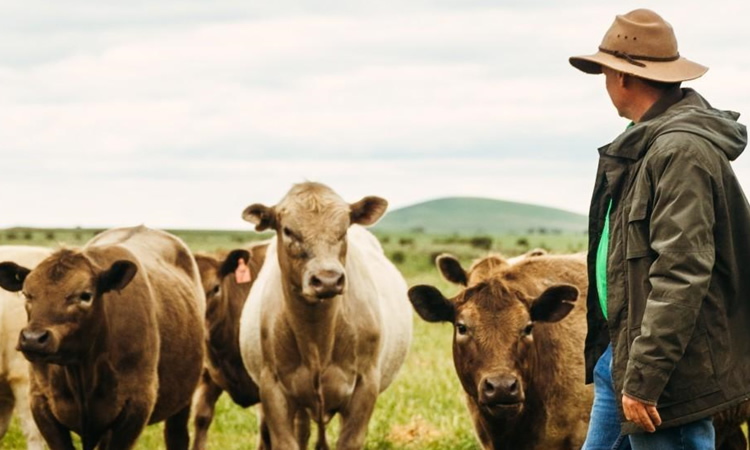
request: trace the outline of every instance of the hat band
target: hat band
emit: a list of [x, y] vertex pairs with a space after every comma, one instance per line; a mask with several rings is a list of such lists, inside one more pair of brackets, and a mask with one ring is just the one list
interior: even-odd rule
[[635, 65], [639, 67], [647, 67], [644, 63], [638, 61], [661, 62], [669, 62], [678, 60], [680, 57], [679, 53], [672, 57], [653, 57], [647, 56], [631, 55], [627, 53], [616, 50], [610, 50], [600, 47], [599, 46], [599, 51], [616, 57], [627, 61], [631, 64]]

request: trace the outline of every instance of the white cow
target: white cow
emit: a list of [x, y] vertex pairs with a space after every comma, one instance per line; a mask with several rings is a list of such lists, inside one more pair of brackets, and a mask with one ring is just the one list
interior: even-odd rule
[[278, 205], [271, 207], [255, 204], [245, 210], [243, 218], [256, 225], [256, 230], [274, 229], [278, 236], [269, 246], [265, 262], [242, 312], [239, 337], [243, 361], [252, 378], [259, 384], [262, 405], [261, 448], [286, 449], [306, 449], [310, 434], [310, 419], [318, 424], [318, 448], [327, 448], [324, 427], [335, 413], [341, 414], [342, 427], [337, 449], [363, 448], [368, 423], [378, 395], [390, 385], [405, 360], [412, 334], [412, 314], [403, 277], [385, 256], [377, 239], [360, 225], [374, 224], [386, 210], [387, 202], [379, 197], [367, 197], [353, 204], [346, 203], [328, 187], [315, 183], [304, 183], [293, 187]]
[[[29, 365], [22, 353], [16, 350], [19, 334], [26, 324], [27, 316], [24, 305], [25, 301], [20, 293], [13, 293], [0, 289], [0, 439], [4, 436], [10, 424], [14, 408], [19, 419], [29, 449], [44, 449], [44, 441], [35, 424], [31, 413], [29, 399]], [[32, 268], [52, 253], [46, 248], [23, 246], [0, 246], [0, 262], [10, 261], [28, 268]]]

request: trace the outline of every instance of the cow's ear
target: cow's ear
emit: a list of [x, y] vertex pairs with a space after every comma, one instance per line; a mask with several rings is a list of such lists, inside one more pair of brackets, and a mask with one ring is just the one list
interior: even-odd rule
[[242, 214], [242, 218], [246, 221], [255, 225], [255, 230], [260, 232], [270, 228], [276, 229], [277, 223], [277, 216], [273, 207], [269, 207], [261, 204], [254, 204], [247, 207]]
[[576, 301], [579, 295], [579, 291], [575, 286], [569, 285], [557, 285], [547, 288], [538, 298], [533, 301], [531, 308], [531, 317], [532, 321], [548, 322], [556, 322], [561, 320], [566, 317], [575, 306], [574, 302]]
[[409, 289], [408, 294], [410, 301], [417, 312], [426, 322], [453, 322], [455, 315], [455, 308], [451, 301], [445, 298], [441, 292], [436, 287], [425, 285], [418, 285]]
[[350, 205], [350, 220], [352, 224], [357, 224], [365, 226], [373, 225], [375, 223], [383, 216], [388, 206], [388, 202], [382, 198], [374, 196], [368, 196]]
[[31, 270], [11, 262], [4, 262], [0, 264], [0, 287], [11, 292], [17, 292], [22, 290], [24, 281]]
[[455, 256], [447, 254], [442, 254], [437, 257], [436, 264], [440, 272], [444, 279], [455, 284], [466, 286], [468, 282], [468, 277], [466, 272], [461, 265], [461, 264]]
[[523, 254], [524, 257], [535, 257], [544, 256], [548, 255], [548, 251], [542, 248], [536, 248], [531, 250], [530, 250]]
[[126, 260], [118, 260], [107, 270], [101, 273], [98, 278], [98, 289], [101, 294], [109, 292], [114, 290], [119, 291], [125, 288], [133, 279], [137, 272], [137, 267], [133, 262]]
[[244, 249], [236, 249], [229, 253], [229, 254], [222, 263], [219, 272], [220, 277], [222, 278], [230, 274], [234, 273], [239, 265], [239, 260], [242, 259], [246, 264], [249, 262], [251, 255], [249, 251]]

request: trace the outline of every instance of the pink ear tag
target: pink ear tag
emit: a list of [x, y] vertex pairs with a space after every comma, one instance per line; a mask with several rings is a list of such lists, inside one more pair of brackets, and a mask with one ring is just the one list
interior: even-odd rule
[[252, 278], [251, 273], [249, 268], [241, 257], [238, 261], [238, 266], [235, 272], [235, 279], [238, 284], [242, 284], [251, 282]]

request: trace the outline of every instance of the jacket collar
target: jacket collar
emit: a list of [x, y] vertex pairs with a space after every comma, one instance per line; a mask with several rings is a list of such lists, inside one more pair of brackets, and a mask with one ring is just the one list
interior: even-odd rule
[[648, 109], [639, 122], [630, 127], [613, 141], [612, 143], [599, 148], [600, 155], [604, 155], [635, 160], [640, 159], [648, 148], [648, 144], [653, 127], [648, 126], [652, 121], [662, 115], [674, 106], [692, 103], [692, 97], [698, 94], [690, 89], [681, 89], [677, 88], [667, 92]]

